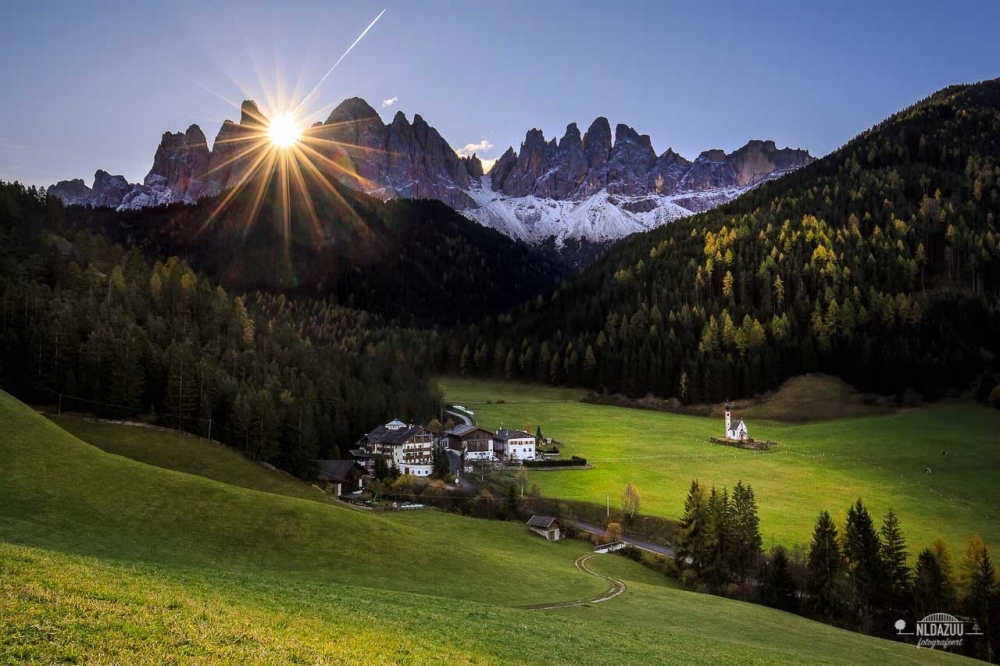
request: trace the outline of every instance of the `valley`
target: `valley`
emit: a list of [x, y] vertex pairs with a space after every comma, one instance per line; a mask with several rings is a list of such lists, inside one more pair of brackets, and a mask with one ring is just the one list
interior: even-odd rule
[[[723, 419], [580, 403], [583, 392], [492, 382], [440, 379], [445, 399], [474, 410], [478, 423], [487, 428], [528, 424], [559, 441], [561, 457], [581, 456], [595, 467], [589, 470], [528, 472], [545, 496], [604, 506], [607, 496], [616, 508], [627, 482], [633, 482], [642, 494], [642, 513], [679, 520], [692, 479], [706, 486], [731, 487], [741, 480], [754, 486], [760, 510], [761, 531], [766, 546], [808, 544], [819, 511], [841, 513], [857, 498], [863, 499], [877, 517], [893, 509], [900, 518], [913, 554], [941, 536], [956, 550], [978, 532], [988, 544], [1000, 544], [1000, 522], [992, 516], [1000, 497], [992, 480], [1000, 471], [1000, 456], [994, 434], [1000, 425], [1000, 412], [980, 406], [958, 403], [929, 406], [887, 415], [792, 423], [747, 417], [751, 436], [778, 441], [778, 448], [769, 452], [746, 451], [710, 444], [708, 438], [724, 436]], [[800, 393], [808, 393], [808, 386], [799, 386]]]
[[[511, 605], [592, 596], [603, 590], [602, 580], [580, 574], [571, 564], [584, 547], [580, 542], [547, 543], [527, 534], [520, 524], [483, 521], [432, 512], [383, 516], [250, 490], [136, 462], [94, 449], [0, 392], [4, 484], [0, 489], [0, 655], [18, 662], [95, 658], [153, 664], [171, 659], [268, 662], [447, 661], [458, 663], [617, 663], [634, 660], [675, 661], [739, 659], [748, 663], [814, 660], [845, 664], [875, 656], [887, 663], [946, 663], [956, 657], [853, 634], [773, 610], [672, 588], [667, 580], [623, 559], [605, 554], [591, 566], [626, 582], [625, 594], [604, 604], [553, 611], [518, 610]], [[188, 469], [196, 472], [196, 443], [191, 442]], [[110, 425], [89, 431], [119, 439]], [[728, 631], [704, 633], [724, 617]], [[216, 452], [205, 454], [210, 467]], [[366, 546], [351, 546], [361, 536]]]

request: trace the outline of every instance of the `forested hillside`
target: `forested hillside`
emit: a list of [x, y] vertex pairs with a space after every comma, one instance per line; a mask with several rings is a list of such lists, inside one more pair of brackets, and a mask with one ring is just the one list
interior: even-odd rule
[[176, 255], [229, 288], [329, 299], [341, 305], [377, 313], [405, 322], [453, 324], [510, 309], [554, 285], [564, 274], [556, 260], [467, 219], [438, 201], [405, 199], [382, 202], [316, 175], [302, 183], [307, 195], [295, 187], [286, 195], [274, 177], [262, 191], [260, 181], [194, 205], [177, 204], [119, 212], [109, 208], [68, 207], [65, 214], [69, 227], [100, 233], [114, 242], [138, 245], [151, 259]]
[[884, 121], [818, 162], [778, 181], [764, 185], [725, 207], [674, 223], [621, 244], [574, 281], [485, 326], [468, 328], [453, 344], [447, 367], [457, 372], [579, 385], [612, 392], [674, 396], [690, 401], [719, 401], [776, 387], [786, 377], [810, 371], [834, 372], [866, 391], [900, 392], [909, 386], [931, 398], [951, 387], [963, 387], [991, 365], [1000, 347], [1000, 79], [945, 89]]
[[[175, 257], [150, 264], [135, 247], [129, 250], [86, 232], [61, 235], [63, 207], [56, 199], [16, 184], [0, 184], [0, 385], [28, 400], [42, 400], [55, 406], [62, 393], [62, 408], [119, 418], [151, 413], [158, 423], [206, 435], [226, 442], [254, 459], [268, 461], [301, 475], [308, 475], [313, 458], [334, 455], [373, 423], [393, 415], [408, 419], [424, 419], [434, 415], [439, 398], [427, 381], [428, 369], [412, 361], [403, 364], [395, 344], [387, 343], [398, 331], [374, 326], [368, 314], [317, 301], [311, 311], [298, 311], [281, 296], [256, 294], [245, 299], [230, 294]], [[323, 340], [313, 343], [299, 333], [322, 326]]]

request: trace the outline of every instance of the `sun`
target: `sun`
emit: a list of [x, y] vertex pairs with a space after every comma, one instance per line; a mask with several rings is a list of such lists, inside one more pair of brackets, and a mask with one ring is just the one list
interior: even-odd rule
[[282, 115], [274, 118], [270, 121], [268, 128], [268, 136], [271, 143], [275, 146], [282, 149], [289, 148], [296, 144], [301, 137], [302, 131], [292, 117], [288, 115]]

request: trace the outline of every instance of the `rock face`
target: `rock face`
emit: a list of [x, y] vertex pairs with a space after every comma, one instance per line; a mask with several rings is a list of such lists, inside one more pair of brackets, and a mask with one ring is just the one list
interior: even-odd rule
[[62, 181], [48, 188], [48, 193], [61, 199], [68, 205], [77, 205], [118, 207], [126, 195], [132, 190], [133, 186], [122, 175], [111, 175], [101, 169], [95, 172], [93, 187], [88, 187], [81, 178], [68, 181]]
[[[399, 111], [387, 125], [365, 100], [351, 97], [336, 107], [325, 121], [307, 129], [300, 147], [317, 169], [356, 189], [384, 199], [399, 197], [438, 199], [483, 224], [530, 243], [554, 243], [557, 248], [569, 241], [606, 243], [727, 202], [756, 185], [812, 163], [813, 159], [804, 149], [778, 149], [773, 141], [754, 140], [730, 154], [718, 149], [705, 151], [691, 162], [669, 148], [658, 156], [649, 137], [622, 123], [612, 131], [608, 118], [597, 117], [582, 135], [576, 123], [569, 123], [561, 139], [547, 140], [540, 129], [529, 130], [518, 151], [508, 148], [485, 176], [478, 156], [462, 157], [418, 114], [411, 122]], [[134, 208], [179, 202], [192, 203], [205, 196], [215, 196], [248, 180], [266, 147], [267, 119], [252, 101], [244, 101], [239, 122], [225, 120], [210, 151], [203, 131], [195, 124], [182, 133], [165, 133], [155, 154], [153, 164], [142, 184], [130, 185], [124, 178], [98, 171], [91, 189], [82, 180], [62, 181], [48, 190], [69, 204]]]

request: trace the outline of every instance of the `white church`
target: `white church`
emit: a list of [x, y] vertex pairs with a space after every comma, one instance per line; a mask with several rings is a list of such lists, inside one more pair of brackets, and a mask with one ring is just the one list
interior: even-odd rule
[[733, 441], [743, 441], [749, 439], [747, 427], [742, 418], [734, 428], [731, 421], [731, 412], [730, 403], [725, 404], [725, 417], [726, 439]]

